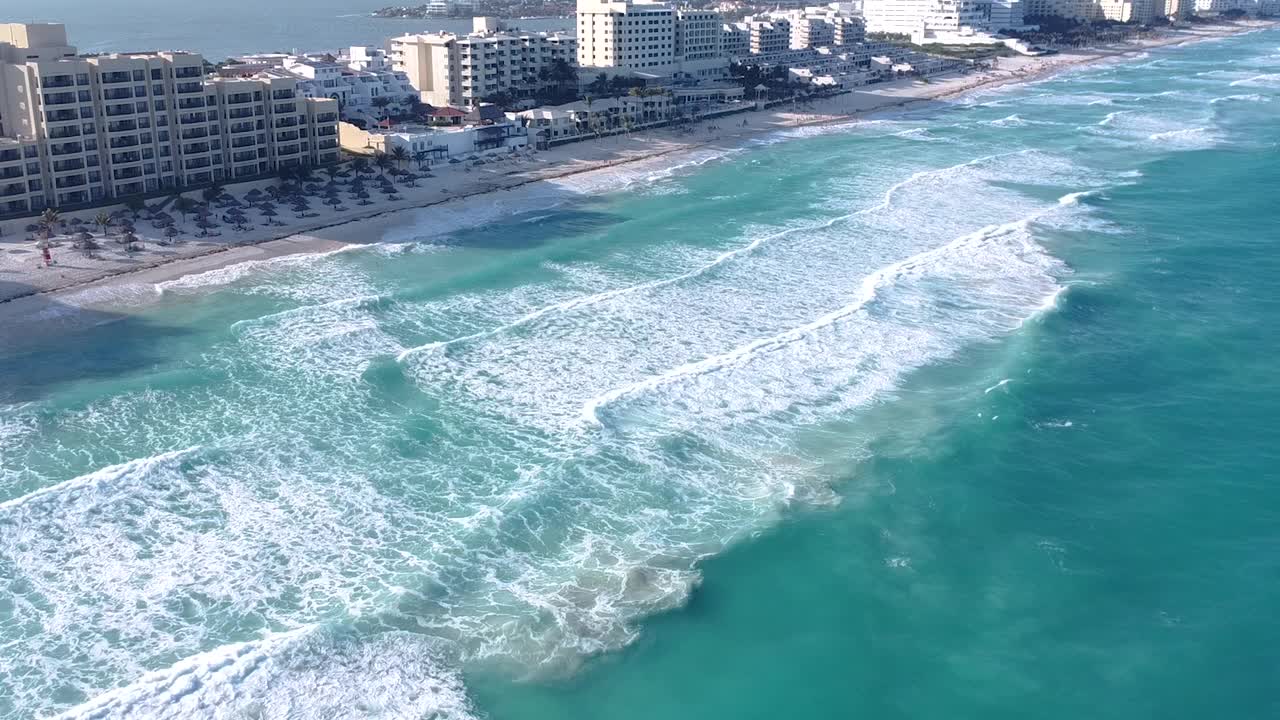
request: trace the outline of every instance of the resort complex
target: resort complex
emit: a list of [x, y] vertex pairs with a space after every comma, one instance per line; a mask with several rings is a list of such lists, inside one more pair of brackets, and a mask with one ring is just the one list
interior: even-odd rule
[[68, 42], [63, 25], [0, 25], [0, 214], [35, 213], [47, 207], [75, 206], [172, 189], [263, 176], [288, 167], [333, 163], [338, 160], [338, 101], [303, 97], [293, 76], [257, 73], [236, 77], [207, 76], [202, 56], [184, 51], [80, 56]]
[[414, 33], [390, 37], [384, 47], [354, 46], [329, 52], [245, 54], [213, 66], [191, 49], [85, 55], [70, 44], [64, 26], [56, 24], [0, 24], [0, 218], [39, 214], [45, 208], [71, 209], [266, 177], [292, 168], [330, 165], [350, 157], [402, 149], [423, 167], [472, 154], [538, 147], [761, 108], [783, 100], [844, 92], [886, 80], [982, 68], [972, 56], [931, 54], [918, 45], [980, 46], [1030, 55], [1043, 51], [1002, 31], [1034, 31], [1027, 19], [1110, 20], [1136, 24], [1201, 12], [1249, 11], [1265, 15], [1276, 1], [1165, 0], [868, 0], [809, 7], [777, 8], [728, 21], [715, 10], [640, 0], [579, 0], [572, 32], [526, 32], [491, 17], [476, 18], [471, 33]]

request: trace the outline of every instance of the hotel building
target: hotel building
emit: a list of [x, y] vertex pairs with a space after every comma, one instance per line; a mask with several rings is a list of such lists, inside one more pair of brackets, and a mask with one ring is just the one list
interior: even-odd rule
[[576, 12], [578, 65], [585, 70], [648, 76], [656, 78], [672, 77], [713, 78], [727, 74], [728, 60], [722, 45], [721, 20], [715, 13], [703, 10], [677, 9], [665, 3], [627, 0], [578, 0]]
[[337, 161], [337, 102], [331, 101], [300, 98], [296, 79], [265, 77], [206, 79], [201, 55], [179, 51], [79, 56], [60, 24], [0, 24], [0, 214], [35, 213], [45, 207], [72, 206], [265, 174], [286, 166], [319, 164]]
[[403, 72], [412, 86], [418, 90], [422, 101], [433, 106], [475, 107], [484, 99], [498, 93], [530, 94], [546, 84], [541, 73], [559, 59], [573, 65], [578, 52], [576, 38], [558, 33], [530, 33], [504, 32], [491, 18], [475, 18], [475, 31], [464, 36], [447, 33], [404, 35], [388, 40], [388, 55], [396, 71]]
[[864, 0], [863, 9], [867, 31], [907, 35], [920, 32], [929, 33], [961, 33], [989, 29], [992, 4], [991, 0]]

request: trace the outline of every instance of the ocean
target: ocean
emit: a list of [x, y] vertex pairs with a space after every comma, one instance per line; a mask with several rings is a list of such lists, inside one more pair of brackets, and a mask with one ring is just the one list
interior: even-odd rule
[[95, 718], [368, 718], [521, 720], [695, 718], [1260, 718], [1280, 715], [1280, 485], [1280, 384], [1274, 380], [1280, 228], [1280, 32], [1271, 30], [1175, 48], [953, 99], [944, 106], [861, 123], [801, 129], [422, 210], [366, 247], [238, 265], [132, 290], [140, 301], [126, 310], [78, 309], [74, 292], [41, 317], [52, 328], [70, 318], [100, 323], [0, 358], [0, 717]]
[[[389, 37], [414, 32], [470, 32], [471, 18], [396, 19], [371, 17], [372, 12], [384, 6], [423, 4], [382, 0], [222, 0], [216, 3], [178, 3], [159, 0], [45, 0], [24, 8], [21, 14], [0, 16], [0, 22], [48, 22], [65, 24], [70, 42], [82, 52], [131, 52], [165, 50], [187, 50], [202, 53], [208, 61], [219, 62], [232, 55], [259, 52], [286, 52], [333, 51], [355, 45], [382, 46]], [[573, 29], [572, 18], [508, 19], [509, 26], [531, 31]]]

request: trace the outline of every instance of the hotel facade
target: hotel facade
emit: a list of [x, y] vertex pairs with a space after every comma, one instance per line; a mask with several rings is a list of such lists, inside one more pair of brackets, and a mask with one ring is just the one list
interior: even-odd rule
[[576, 16], [578, 64], [584, 71], [639, 75], [657, 78], [676, 78], [713, 79], [727, 74], [728, 60], [722, 44], [721, 21], [718, 15], [704, 10], [678, 9], [665, 3], [625, 0], [578, 0]]
[[46, 207], [76, 206], [263, 175], [284, 167], [332, 163], [338, 161], [337, 101], [302, 98], [293, 77], [206, 78], [203, 56], [184, 52], [157, 52], [78, 56], [61, 24], [0, 24], [0, 215], [35, 213]]
[[404, 73], [411, 85], [419, 91], [421, 101], [433, 106], [476, 107], [484, 99], [499, 93], [530, 93], [548, 84], [543, 73], [559, 59], [573, 66], [578, 55], [577, 41], [573, 36], [559, 33], [506, 32], [491, 18], [476, 18], [474, 32], [463, 36], [447, 33], [405, 35], [389, 39], [387, 53], [396, 71]]

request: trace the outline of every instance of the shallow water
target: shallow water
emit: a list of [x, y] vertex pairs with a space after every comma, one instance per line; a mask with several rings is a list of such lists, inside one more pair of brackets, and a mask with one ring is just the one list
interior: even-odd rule
[[679, 162], [583, 176], [425, 212], [378, 244], [332, 254], [245, 264], [137, 290], [148, 302], [133, 313], [20, 356], [0, 356], [0, 715], [98, 717], [629, 718], [633, 717], [1264, 716], [1275, 714], [1277, 536], [1272, 482], [1278, 395], [1270, 378], [1280, 126], [1274, 111], [1278, 32], [1152, 52], [1143, 62], [1094, 67], [885, 121], [790, 132], [734, 150], [704, 150]]

